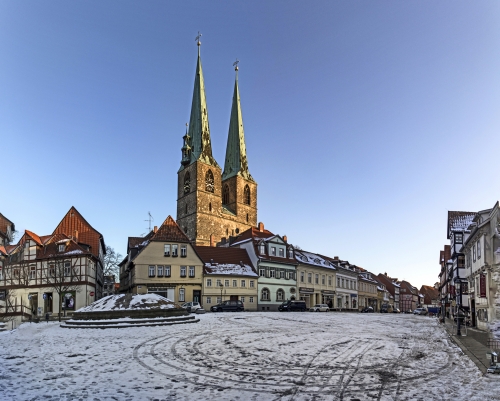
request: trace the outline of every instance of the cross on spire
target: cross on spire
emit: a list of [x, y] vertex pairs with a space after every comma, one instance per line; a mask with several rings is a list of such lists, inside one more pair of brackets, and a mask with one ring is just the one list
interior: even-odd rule
[[235, 66], [235, 71], [238, 71], [239, 67], [238, 69], [239, 60], [237, 58], [236, 60], [233, 64], [234, 68]]
[[198, 34], [196, 38], [194, 39], [197, 41], [197, 45], [199, 46], [201, 45], [201, 41], [200, 41], [202, 34], [201, 35], [200, 31], [198, 31]]

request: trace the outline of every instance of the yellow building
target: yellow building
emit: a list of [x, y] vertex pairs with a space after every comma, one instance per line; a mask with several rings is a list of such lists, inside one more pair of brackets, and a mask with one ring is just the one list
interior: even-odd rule
[[378, 296], [377, 292], [378, 282], [371, 277], [371, 273], [365, 271], [361, 271], [358, 276], [358, 303], [359, 311], [366, 307], [372, 307], [375, 311], [377, 310]]
[[245, 249], [235, 248], [197, 246], [194, 248], [204, 263], [204, 267], [202, 296], [204, 309], [209, 310], [213, 306], [225, 300], [240, 301], [244, 304], [244, 311], [256, 311], [258, 302], [258, 275]]
[[202, 291], [203, 263], [197, 254], [190, 241], [171, 216], [168, 216], [159, 229], [155, 227], [146, 237], [129, 237], [128, 242], [127, 256], [120, 264], [120, 292], [139, 293], [155, 293], [178, 303], [191, 302], [203, 302], [201, 297]]

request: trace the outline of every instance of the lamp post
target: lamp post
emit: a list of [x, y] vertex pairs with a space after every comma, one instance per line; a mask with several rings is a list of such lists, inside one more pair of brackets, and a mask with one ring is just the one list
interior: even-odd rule
[[461, 336], [461, 323], [460, 318], [461, 296], [461, 280], [459, 277], [455, 277], [454, 281], [455, 285], [456, 302], [457, 308], [456, 319], [457, 317], [457, 336]]
[[221, 303], [223, 300], [223, 291], [224, 285], [221, 283], [223, 282], [219, 283], [220, 288], [221, 292]]

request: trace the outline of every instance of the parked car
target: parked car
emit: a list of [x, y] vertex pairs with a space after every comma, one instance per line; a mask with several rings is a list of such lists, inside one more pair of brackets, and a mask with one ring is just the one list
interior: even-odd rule
[[305, 301], [299, 300], [287, 300], [282, 303], [278, 308], [279, 311], [306, 311], [307, 309]]
[[413, 314], [418, 315], [427, 315], [428, 313], [427, 309], [425, 308], [418, 308], [413, 311]]
[[386, 308], [382, 308], [380, 311], [380, 313], [388, 313], [388, 309]]
[[327, 312], [330, 310], [328, 306], [329, 305], [323, 304], [317, 304], [315, 305], [309, 309], [309, 311], [316, 312]]
[[394, 308], [392, 312], [393, 313], [401, 313], [400, 309], [396, 308]]
[[198, 309], [202, 309], [202, 308], [199, 302], [187, 302], [181, 305], [181, 307], [185, 309], [190, 313], [192, 312], [196, 312]]
[[211, 307], [210, 309], [212, 312], [216, 312], [233, 311], [239, 312], [244, 310], [244, 305], [241, 301], [237, 300], [238, 301], [231, 300], [227, 300], [222, 302]]
[[492, 365], [494, 366], [490, 366], [487, 370], [487, 373], [498, 374], [500, 374], [500, 366], [496, 365]]
[[407, 310], [402, 312], [405, 314], [411, 314], [414, 312], [410, 309]]
[[374, 311], [374, 309], [373, 308], [369, 306], [370, 307], [366, 307], [360, 311], [362, 312], [360, 313], [373, 313]]

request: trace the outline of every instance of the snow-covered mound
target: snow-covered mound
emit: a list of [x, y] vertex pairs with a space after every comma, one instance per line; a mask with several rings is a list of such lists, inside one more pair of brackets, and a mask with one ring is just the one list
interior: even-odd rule
[[135, 311], [146, 310], [174, 309], [181, 307], [172, 301], [166, 298], [156, 294], [119, 294], [117, 295], [111, 295], [98, 300], [86, 307], [79, 309], [74, 313], [85, 312], [95, 312], [118, 311], [137, 310]]

